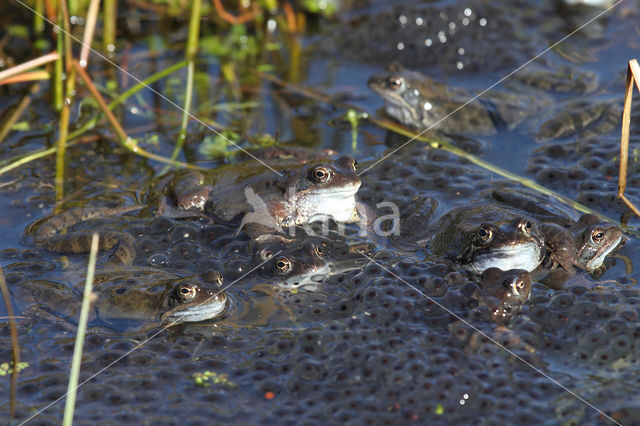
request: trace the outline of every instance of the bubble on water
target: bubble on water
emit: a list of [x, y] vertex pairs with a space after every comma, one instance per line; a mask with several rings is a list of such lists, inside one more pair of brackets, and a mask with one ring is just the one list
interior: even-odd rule
[[148, 258], [148, 263], [150, 266], [157, 267], [166, 267], [170, 265], [170, 259], [168, 255], [164, 253], [155, 253]]
[[460, 61], [457, 61], [456, 66], [456, 67], [458, 70], [462, 70], [464, 68], [464, 64]]
[[110, 43], [110, 44], [107, 45], [107, 51], [110, 52], [114, 52], [115, 50], [115, 45]]
[[447, 39], [447, 38], [444, 32], [442, 31], [441, 30], [438, 34], [438, 38], [441, 43], [446, 43]]
[[428, 47], [432, 45], [432, 40], [431, 38], [427, 38], [424, 43], [426, 47], [427, 46]]
[[398, 42], [397, 45], [397, 49], [400, 50], [404, 50], [405, 46], [403, 42]]
[[421, 17], [417, 17], [415, 20], [416, 25], [421, 26], [424, 24], [424, 19]]
[[451, 21], [453, 22], [449, 22], [448, 26], [450, 30], [454, 30], [456, 27], [456, 26], [455, 22]]
[[472, 12], [473, 11], [469, 8], [465, 8], [464, 13], [463, 11], [464, 15], [464, 16], [468, 17], [471, 16]]
[[458, 49], [458, 55], [464, 55], [465, 53], [465, 49], [461, 47], [461, 48]]
[[429, 102], [425, 102], [423, 106], [424, 110], [428, 111], [432, 109], [432, 104]]
[[469, 18], [463, 18], [462, 23], [463, 26], [468, 26], [470, 22]]
[[487, 22], [487, 19], [483, 18], [482, 17], [479, 21], [479, 25], [483, 27], [486, 26]]
[[398, 18], [399, 23], [404, 26], [405, 25], [407, 24], [408, 20], [408, 18], [404, 15], [400, 15]]

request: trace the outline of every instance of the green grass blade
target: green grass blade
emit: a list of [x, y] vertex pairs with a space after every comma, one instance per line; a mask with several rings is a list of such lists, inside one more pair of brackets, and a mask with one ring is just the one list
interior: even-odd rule
[[90, 255], [81, 309], [73, 355], [69, 381], [68, 386], [63, 421], [63, 425], [68, 426], [72, 426], [78, 382], [83, 349], [84, 338], [86, 333], [89, 312], [92, 296], [93, 283], [95, 272], [95, 267], [98, 250], [99, 234], [94, 233], [92, 239]]

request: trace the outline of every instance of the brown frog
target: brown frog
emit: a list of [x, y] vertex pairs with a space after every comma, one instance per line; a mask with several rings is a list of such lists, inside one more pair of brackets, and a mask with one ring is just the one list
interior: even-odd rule
[[579, 219], [577, 223], [570, 228], [576, 239], [576, 249], [577, 261], [589, 272], [593, 272], [601, 268], [607, 255], [624, 243], [624, 237], [621, 229], [614, 225], [601, 221], [597, 216], [590, 214], [585, 214]]
[[466, 270], [479, 274], [491, 267], [497, 267], [504, 270], [521, 269], [532, 271], [540, 265], [544, 256], [544, 245], [535, 221], [522, 216], [523, 213], [492, 204], [469, 207], [460, 207], [449, 212], [430, 228], [435, 232], [430, 245], [431, 253], [437, 257], [446, 256], [451, 257]]
[[421, 130], [433, 128], [447, 133], [458, 134], [493, 134], [501, 127], [512, 128], [551, 102], [547, 98], [539, 94], [520, 94], [492, 91], [474, 100], [474, 93], [461, 88], [447, 86], [431, 79], [421, 73], [403, 68], [400, 64], [394, 63], [389, 66], [387, 73], [372, 76], [368, 81], [369, 87], [384, 99], [386, 113], [406, 126]]
[[[126, 269], [118, 271], [112, 271], [107, 274], [96, 274], [93, 291], [96, 296], [92, 304], [89, 320], [108, 324], [118, 320], [133, 320], [171, 325], [183, 322], [196, 322], [218, 317], [225, 311], [227, 304], [227, 297], [222, 288], [222, 277], [217, 271], [209, 271], [205, 274], [188, 277], [182, 277], [162, 271], [147, 269]], [[58, 318], [67, 318], [72, 322], [76, 322], [80, 311], [84, 281], [80, 282], [73, 288], [61, 283], [43, 280], [35, 280], [22, 283], [14, 289], [20, 299], [33, 301], [35, 307]]]
[[275, 229], [332, 218], [338, 222], [354, 222], [359, 220], [355, 195], [361, 183], [356, 171], [356, 162], [353, 158], [344, 156], [337, 159], [312, 160], [303, 164], [276, 161], [270, 162], [271, 169], [257, 162], [246, 162], [225, 166], [205, 172], [189, 170], [181, 170], [165, 176], [160, 180], [159, 188], [170, 199], [172, 208], [167, 209], [168, 213], [183, 216], [189, 212], [204, 213], [222, 222], [237, 222], [242, 220], [242, 225], [254, 222]]
[[[38, 221], [28, 227], [26, 233], [36, 247], [42, 249], [65, 254], [77, 254], [88, 253], [90, 249], [93, 230], [74, 231], [70, 229], [75, 225], [88, 220], [112, 216], [139, 209], [140, 206], [133, 205], [113, 208], [104, 207], [100, 208], [75, 208], [67, 211]], [[109, 265], [131, 265], [135, 257], [135, 241], [133, 236], [125, 232], [108, 231], [99, 231], [99, 251], [115, 249], [105, 264]]]

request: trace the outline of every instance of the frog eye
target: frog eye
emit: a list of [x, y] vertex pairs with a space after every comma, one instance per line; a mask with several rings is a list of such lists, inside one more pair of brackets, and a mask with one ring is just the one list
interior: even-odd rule
[[291, 267], [291, 263], [289, 259], [285, 257], [280, 257], [282, 258], [277, 259], [275, 263], [275, 266], [277, 270], [283, 273], [284, 273], [288, 272]]
[[520, 222], [518, 226], [520, 230], [524, 233], [528, 235], [531, 231], [533, 226], [531, 222], [527, 220], [524, 220]]
[[511, 288], [513, 293], [517, 296], [521, 295], [520, 294], [520, 291], [524, 289], [525, 285], [524, 281], [523, 281], [519, 279], [515, 279], [511, 284]]
[[593, 243], [597, 245], [601, 244], [604, 238], [605, 234], [604, 230], [603, 230], [599, 228], [595, 228], [591, 233], [591, 239]]
[[178, 297], [181, 301], [186, 302], [193, 300], [196, 296], [198, 289], [195, 285], [187, 284], [183, 284], [178, 287], [177, 292]]
[[312, 171], [311, 175], [314, 181], [318, 183], [324, 183], [328, 181], [330, 177], [330, 171], [327, 167], [321, 166], [316, 166]]
[[354, 158], [352, 161], [352, 167], [354, 171], [355, 171], [358, 165], [357, 161]]
[[493, 234], [492, 229], [485, 225], [482, 225], [477, 229], [476, 234], [477, 236], [481, 242], [486, 243], [490, 242], [493, 236]]
[[402, 77], [394, 76], [390, 76], [388, 79], [388, 85], [391, 89], [396, 90], [400, 89], [403, 86], [404, 80]]
[[323, 257], [323, 251], [321, 247], [317, 245], [314, 245], [313, 247], [315, 254], [319, 257]]

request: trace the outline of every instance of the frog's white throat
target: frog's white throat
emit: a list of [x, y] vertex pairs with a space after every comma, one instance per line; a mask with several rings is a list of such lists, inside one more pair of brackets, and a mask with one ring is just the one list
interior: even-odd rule
[[349, 222], [353, 221], [354, 213], [356, 206], [356, 200], [355, 195], [360, 185], [353, 185], [353, 187], [339, 190], [332, 189], [324, 190], [319, 190], [296, 197], [289, 204], [292, 209], [295, 209], [296, 215], [299, 222], [306, 222], [321, 221], [330, 218], [338, 222]]

